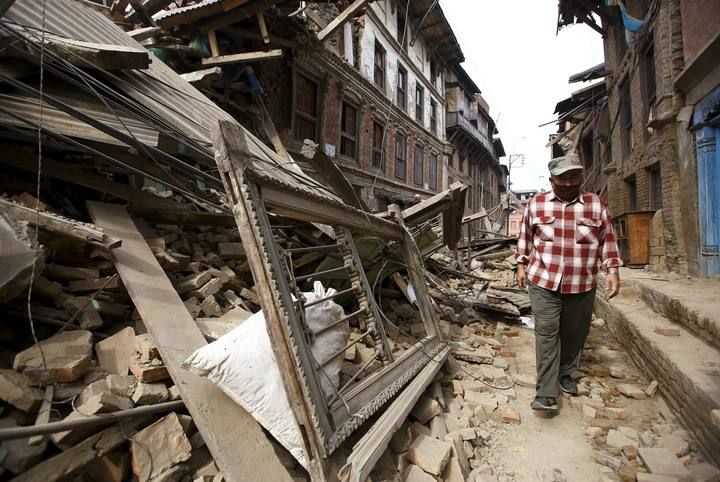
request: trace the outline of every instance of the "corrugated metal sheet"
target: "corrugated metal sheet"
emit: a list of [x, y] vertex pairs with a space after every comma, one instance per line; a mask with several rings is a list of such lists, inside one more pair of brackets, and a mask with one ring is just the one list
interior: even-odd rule
[[[159, 133], [138, 120], [119, 114], [122, 123], [115, 117], [100, 103], [81, 102], [54, 92], [46, 93], [70, 105], [76, 109], [124, 133], [128, 130], [141, 142], [154, 147], [158, 145]], [[124, 143], [92, 127], [64, 112], [45, 104], [42, 113], [43, 126], [50, 131], [78, 139], [83, 139], [108, 144], [125, 146]], [[32, 124], [38, 124], [40, 120], [40, 104], [38, 99], [33, 97], [0, 94], [0, 108], [8, 110]], [[25, 129], [31, 129], [32, 125], [0, 111], [0, 124], [13, 126]]]
[[161, 25], [165, 25], [170, 18], [181, 16], [191, 16], [195, 17], [195, 15], [202, 12], [208, 15], [221, 12], [223, 9], [222, 5], [224, 0], [203, 0], [203, 1], [187, 6], [159, 12], [153, 15], [153, 19], [160, 23]]
[[[113, 85], [143, 106], [147, 107], [186, 136], [196, 141], [205, 147], [208, 153], [212, 155], [210, 130], [212, 125], [221, 119], [232, 120], [232, 117], [184, 80], [178, 74], [150, 53], [151, 63], [148, 69], [118, 71], [103, 77], [107, 84]], [[52, 0], [47, 2], [46, 27], [49, 32], [68, 38], [98, 43], [108, 43], [145, 49], [111, 21], [100, 13], [81, 3], [73, 0]], [[39, 29], [42, 25], [42, 3], [34, 0], [18, 0], [7, 13], [7, 18], [21, 25]], [[160, 128], [147, 118], [147, 128]], [[103, 119], [108, 118], [109, 113], [105, 110]], [[27, 32], [20, 33], [27, 36]]]
[[[144, 47], [130, 37], [110, 20], [100, 13], [81, 3], [71, 0], [50, 0], [45, 3], [46, 7], [45, 24], [46, 31], [63, 37], [90, 42], [119, 45], [144, 51]], [[8, 20], [25, 27], [29, 27], [39, 33], [42, 28], [42, 12], [43, 2], [38, 0], [17, 0], [3, 17], [3, 21]], [[23, 35], [28, 35], [23, 29], [19, 29]]]

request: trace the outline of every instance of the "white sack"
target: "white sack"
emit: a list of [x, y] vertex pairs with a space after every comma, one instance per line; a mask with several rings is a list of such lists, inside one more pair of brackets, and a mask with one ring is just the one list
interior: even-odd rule
[[[270, 342], [262, 311], [254, 314], [239, 326], [215, 341], [197, 350], [183, 363], [183, 367], [210, 380], [232, 399], [246, 410], [290, 452], [302, 466], [308, 469], [308, 455], [305, 451], [299, 428], [292, 413]], [[349, 325], [346, 321], [321, 334], [313, 343], [311, 350], [317, 361], [321, 364], [346, 344], [349, 337]], [[314, 333], [344, 316], [343, 308], [330, 300], [306, 309], [306, 320], [310, 329]], [[343, 356], [342, 354], [324, 367], [325, 376], [322, 372], [318, 374], [325, 395], [331, 396], [339, 384], [339, 374]], [[312, 293], [304, 293], [308, 302], [326, 297], [334, 293], [333, 289], [325, 290], [317, 280]]]

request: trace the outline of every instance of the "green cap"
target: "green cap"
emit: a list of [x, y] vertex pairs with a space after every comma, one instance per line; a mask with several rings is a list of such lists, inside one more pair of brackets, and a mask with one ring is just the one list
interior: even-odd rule
[[575, 154], [568, 154], [564, 156], [555, 158], [548, 163], [548, 167], [552, 176], [557, 176], [574, 169], [583, 169], [584, 167], [578, 156]]

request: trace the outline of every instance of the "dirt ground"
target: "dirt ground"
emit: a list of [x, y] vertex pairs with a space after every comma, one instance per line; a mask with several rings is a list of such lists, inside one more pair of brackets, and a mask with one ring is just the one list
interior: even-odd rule
[[[494, 436], [483, 450], [484, 455], [500, 481], [593, 481], [616, 480], [613, 469], [597, 464], [595, 457], [602, 449], [604, 444], [586, 435], [587, 423], [580, 408], [572, 406], [569, 397], [559, 398], [559, 412], [551, 414], [530, 410], [530, 403], [535, 394], [535, 389], [519, 386], [515, 387], [517, 399], [509, 402], [519, 411], [521, 418], [521, 425], [495, 424]], [[645, 388], [650, 383], [639, 371], [605, 327], [592, 327], [581, 366], [589, 371], [591, 362], [603, 362], [595, 353], [609, 353], [602, 367], [612, 367], [625, 375], [622, 383], [633, 383]], [[618, 425], [631, 427], [639, 432], [652, 429], [652, 423], [666, 422], [661, 414], [669, 414], [666, 404], [659, 395], [643, 400], [628, 399], [621, 395], [608, 403], [614, 406], [625, 408], [628, 414], [626, 420], [618, 421]], [[516, 358], [510, 358], [509, 372], [535, 375], [534, 332], [530, 329], [520, 329], [520, 336], [508, 338], [505, 350], [516, 353]], [[612, 364], [607, 358], [613, 358]]]

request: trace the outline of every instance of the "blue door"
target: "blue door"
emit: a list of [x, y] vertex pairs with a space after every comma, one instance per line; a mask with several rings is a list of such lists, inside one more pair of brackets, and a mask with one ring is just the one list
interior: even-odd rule
[[718, 112], [720, 105], [720, 87], [718, 87], [697, 104], [693, 120], [695, 127], [697, 158], [700, 243], [700, 266], [702, 273], [706, 276], [715, 276], [720, 275], [720, 152], [717, 147], [720, 142], [720, 116]]
[[700, 231], [700, 263], [703, 274], [707, 276], [720, 275], [720, 159], [717, 147], [720, 134], [720, 129], [708, 126], [702, 128], [696, 132], [696, 142], [698, 165], [699, 209]]

